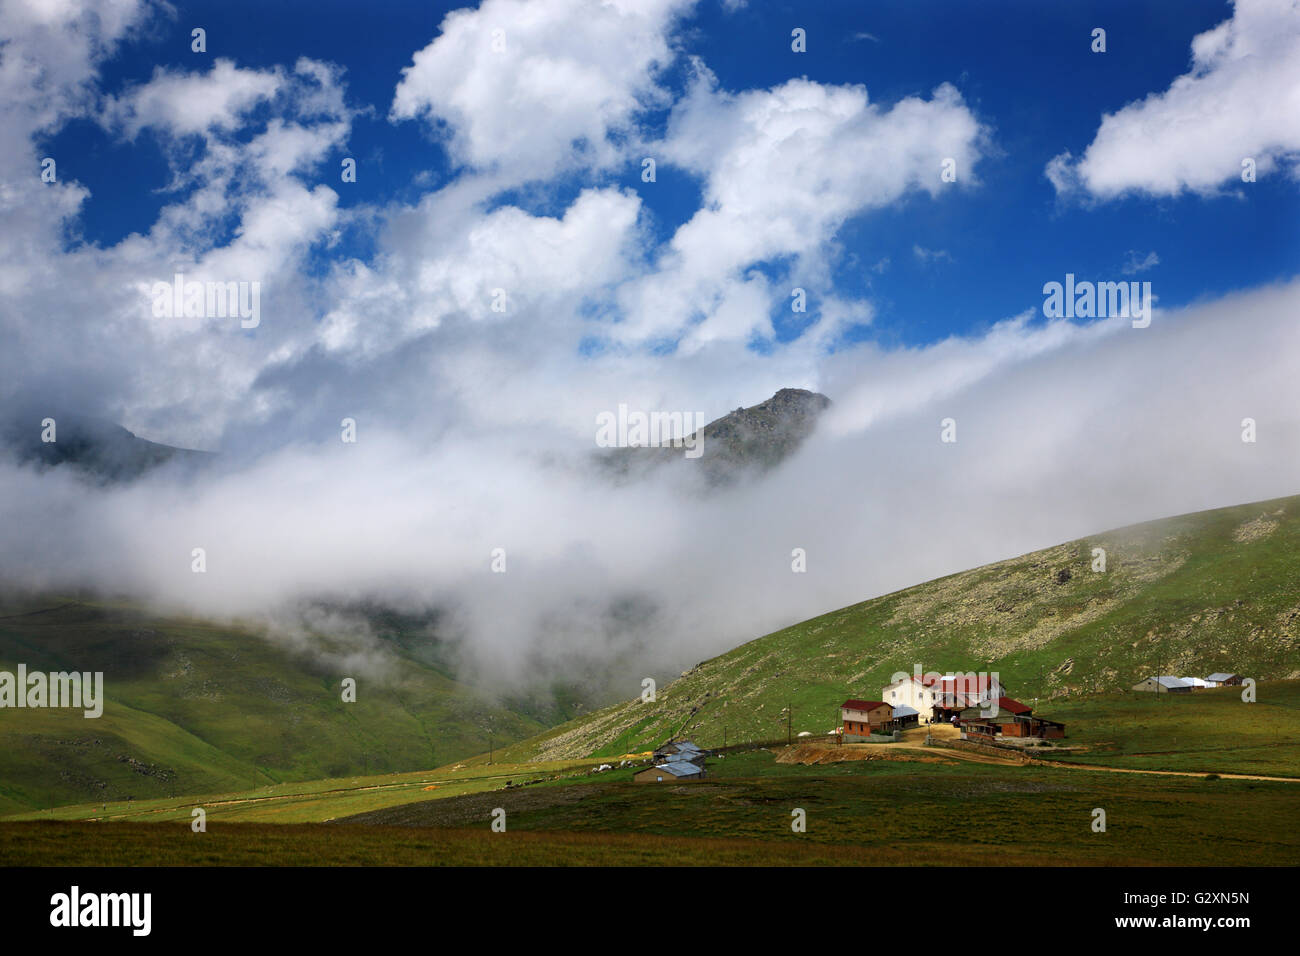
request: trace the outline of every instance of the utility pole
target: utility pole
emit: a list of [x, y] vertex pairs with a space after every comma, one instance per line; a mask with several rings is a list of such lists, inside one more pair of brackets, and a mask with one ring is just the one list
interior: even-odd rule
[[493, 739], [491, 734], [489, 732], [489, 765], [493, 764]]
[[792, 742], [792, 705], [788, 703], [787, 706], [787, 743], [789, 746]]

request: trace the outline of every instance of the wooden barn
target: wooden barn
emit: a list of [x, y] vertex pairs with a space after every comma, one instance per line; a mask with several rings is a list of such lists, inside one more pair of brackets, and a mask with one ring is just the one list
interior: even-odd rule
[[1191, 684], [1178, 677], [1172, 676], [1157, 676], [1155, 677], [1148, 677], [1133, 687], [1134, 691], [1143, 692], [1166, 693], [1190, 693], [1193, 688]]
[[673, 761], [648, 767], [634, 774], [633, 782], [693, 782], [705, 778], [705, 770], [697, 764], [689, 761]]
[[1217, 672], [1209, 675], [1206, 679], [1207, 684], [1212, 687], [1227, 686], [1239, 686], [1242, 682], [1242, 677], [1236, 674], [1221, 672]]
[[1019, 716], [1014, 717], [1012, 723], [1005, 723], [1001, 725], [1002, 736], [1011, 737], [1049, 739], [1061, 739], [1065, 738], [1064, 724], [1041, 717], [1029, 715]]
[[914, 708], [906, 704], [893, 707], [891, 721], [886, 726], [886, 730], [900, 731], [915, 727], [919, 725], [920, 713]]
[[1048, 739], [1061, 739], [1065, 737], [1064, 724], [1044, 718], [1034, 716], [1030, 707], [1009, 697], [1000, 697], [996, 713], [986, 717], [984, 709], [977, 706], [964, 709], [957, 720], [964, 737], [991, 740], [998, 737]]

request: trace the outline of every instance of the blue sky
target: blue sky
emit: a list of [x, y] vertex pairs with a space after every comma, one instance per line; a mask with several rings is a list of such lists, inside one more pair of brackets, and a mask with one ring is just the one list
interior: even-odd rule
[[[653, 594], [663, 611], [643, 639], [686, 662], [798, 619], [918, 581], [1152, 517], [1294, 494], [1300, 431], [1300, 0], [1089, 4], [1032, 2], [723, 3], [718, 0], [488, 0], [469, 8], [383, 3], [166, 4], [152, 0], [6, 0], [0, 21], [0, 404], [20, 398], [93, 411], [155, 441], [221, 452], [219, 468], [193, 484], [161, 471], [135, 487], [95, 489], [0, 461], [0, 526], [15, 530], [0, 557], [0, 578], [149, 595], [218, 615], [281, 610], [311, 596], [378, 594], [403, 607], [451, 599], [480, 664], [526, 663], [533, 640], [600, 644], [610, 594]], [[817, 389], [832, 399], [814, 434], [782, 468], [730, 495], [701, 495], [688, 478], [612, 487], [590, 471], [599, 417], [620, 407], [719, 416], [790, 386]], [[1043, 286], [1070, 273], [1089, 281], [1149, 281], [1157, 306], [1150, 322], [1045, 317]], [[179, 315], [157, 307], [177, 271], [210, 289], [257, 289], [256, 322], [213, 307]], [[485, 557], [498, 545], [510, 549], [509, 601]], [[188, 555], [201, 542], [212, 570], [197, 591]], [[792, 548], [807, 549], [809, 573], [790, 574]], [[207, 30], [207, 52], [189, 51], [194, 26]], [[358, 182], [341, 181], [343, 158], [358, 160]], [[807, 31], [807, 53], [790, 50], [793, 28]], [[643, 158], [657, 160], [656, 182], [641, 181]], [[1096, 27], [1106, 29], [1106, 53], [1090, 51]], [[1256, 160], [1257, 181], [1241, 180], [1244, 157]], [[807, 293], [807, 312], [791, 311], [793, 289]]]
[[[923, 194], [851, 217], [838, 233], [834, 280], [846, 293], [871, 297], [877, 309], [874, 321], [848, 334], [898, 345], [924, 345], [952, 334], [969, 335], [1036, 304], [1042, 283], [1071, 271], [1082, 277], [1118, 278], [1132, 251], [1141, 259], [1155, 251], [1160, 263], [1141, 275], [1155, 284], [1161, 306], [1169, 307], [1288, 277], [1299, 258], [1300, 197], [1291, 181], [1277, 176], [1213, 196], [1131, 197], [1108, 203], [1061, 202], [1043, 170], [1061, 150], [1083, 151], [1102, 117], [1167, 86], [1188, 69], [1190, 40], [1232, 15], [1226, 2], [1054, 4], [907, 3], [752, 4], [735, 12], [708, 1], [679, 24], [673, 41], [684, 56], [700, 56], [727, 90], [763, 89], [799, 75], [824, 84], [864, 84], [873, 102], [887, 105], [952, 82], [997, 144], [978, 162], [979, 187], [937, 200]], [[414, 201], [427, 184], [443, 185], [459, 171], [427, 125], [387, 118], [394, 88], [416, 45], [434, 37], [448, 5], [381, 4], [363, 15], [351, 4], [289, 2], [245, 8], [223, 3], [180, 3], [178, 16], [130, 38], [102, 68], [102, 89], [111, 94], [148, 81], [156, 68], [195, 69], [187, 38], [192, 25], [205, 26], [210, 57], [231, 56], [241, 68], [269, 68], [307, 56], [343, 66], [349, 106], [361, 111], [339, 156], [356, 156], [362, 171], [356, 185], [340, 192], [340, 207]], [[92, 192], [71, 229], [82, 241], [110, 246], [131, 232], [148, 231], [162, 206], [186, 195], [165, 190], [169, 177], [163, 143], [147, 131], [127, 142], [89, 119], [69, 124], [43, 141], [51, 154], [77, 157], [64, 167]], [[667, 238], [700, 204], [699, 178], [668, 166], [651, 187], [641, 183], [639, 163], [622, 168], [577, 172], [495, 197], [538, 214], [560, 214], [582, 186], [615, 184], [639, 191], [657, 237]], [[324, 255], [369, 257], [375, 248], [368, 230], [358, 229]], [[798, 334], [805, 321], [774, 306], [778, 341]], [[680, 97], [686, 81], [680, 60], [664, 73], [664, 87]], [[808, 30], [808, 53], [790, 51], [791, 25]], [[1107, 28], [1107, 52], [1092, 53], [1090, 33], [1096, 25]], [[662, 123], [668, 110], [646, 110], [639, 119], [646, 130]], [[259, 129], [254, 121], [239, 134], [247, 140]], [[331, 177], [335, 161], [319, 170]]]
[[[853, 393], [869, 386], [849, 373], [877, 354], [932, 356], [909, 384], [863, 407], [891, 406], [900, 394], [928, 395], [946, 341], [959, 338], [972, 356], [1000, 348], [994, 367], [1067, 339], [1042, 312], [1044, 284], [1064, 279], [1146, 281], [1165, 312], [1290, 280], [1300, 259], [1297, 120], [1286, 102], [1300, 66], [1296, 0], [1074, 4], [921, 2], [776, 4], [729, 0], [485, 1], [478, 7], [378, 4], [363, 14], [344, 3], [178, 4], [126, 0], [113, 12], [14, 5], [6, 56], [41, 66], [10, 73], [6, 170], [16, 223], [11, 266], [53, 256], [50, 276], [76, 274], [82, 282], [27, 283], [13, 313], [60, 335], [13, 353], [16, 389], [71, 391], [127, 420], [212, 445], [291, 413], [308, 433], [333, 412], [320, 396], [380, 404], [400, 418], [426, 407], [447, 422], [536, 416], [567, 428], [620, 401], [692, 403], [719, 412], [791, 385]], [[156, 322], [122, 289], [148, 289], [175, 273], [259, 283], [269, 322], [233, 328], [209, 316], [182, 328]], [[29, 181], [44, 156], [58, 159], [58, 182]], [[83, 317], [104, 302], [117, 303], [99, 326]], [[580, 396], [551, 409], [554, 382]], [[1240, 180], [1242, 157], [1258, 161], [1257, 181]], [[941, 181], [940, 160], [957, 162], [957, 182]], [[357, 182], [340, 180], [343, 159], [357, 160]], [[193, 28], [206, 30], [206, 51], [191, 51]], [[656, 181], [642, 181], [643, 158], [657, 161]], [[794, 29], [806, 32], [806, 52], [791, 49]], [[1093, 52], [1095, 28], [1106, 30], [1106, 51]], [[807, 311], [791, 310], [794, 290], [806, 293]]]

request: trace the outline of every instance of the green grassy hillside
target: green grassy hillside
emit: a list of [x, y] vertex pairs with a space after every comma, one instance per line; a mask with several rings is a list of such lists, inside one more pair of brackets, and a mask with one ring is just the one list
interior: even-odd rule
[[104, 671], [106, 702], [102, 718], [86, 720], [78, 710], [0, 709], [0, 813], [69, 804], [241, 790], [282, 782], [436, 767], [485, 748], [489, 729], [497, 739], [521, 739], [545, 726], [531, 717], [489, 701], [435, 668], [390, 646], [383, 680], [358, 675], [357, 702], [342, 703], [339, 682], [345, 676], [251, 632], [193, 621], [157, 618], [127, 606], [47, 599], [43, 604], [11, 604], [0, 609], [0, 670], [14, 671], [20, 661], [31, 671]]
[[[0, 669], [103, 670], [109, 701], [100, 720], [54, 710], [0, 710], [0, 814], [59, 806], [255, 790], [281, 783], [425, 769], [460, 760], [478, 766], [489, 729], [498, 741], [524, 741], [498, 749], [496, 761], [566, 760], [643, 751], [674, 734], [689, 734], [706, 746], [784, 737], [791, 705], [790, 732], [823, 735], [837, 722], [837, 704], [847, 696], [874, 697], [895, 670], [998, 670], [1011, 693], [1070, 724], [1070, 741], [1086, 747], [1068, 758], [1130, 767], [1297, 774], [1297, 754], [1283, 744], [1300, 730], [1295, 684], [1261, 684], [1259, 704], [1241, 705], [1235, 693], [1199, 693], [1183, 701], [1124, 694], [1133, 683], [1153, 671], [1202, 675], [1226, 669], [1264, 680], [1300, 677], [1296, 622], [1300, 612], [1300, 498], [1288, 498], [1136, 525], [930, 582], [808, 620], [703, 663], [660, 691], [655, 704], [623, 703], [544, 731], [545, 715], [523, 705], [489, 702], [399, 640], [389, 641], [390, 673], [383, 683], [361, 678], [357, 704], [341, 703], [338, 673], [250, 632], [187, 620], [166, 620], [120, 604], [53, 600], [0, 607]], [[1107, 571], [1090, 570], [1095, 547], [1107, 551]]]
[[1143, 770], [1162, 770], [1215, 773], [1230, 772], [1300, 778], [1300, 681], [1260, 682], [1255, 703], [1243, 703], [1240, 688], [1225, 687], [1183, 695], [1136, 694], [1087, 697], [1052, 703], [1053, 716], [1067, 723], [1072, 751], [1060, 758], [1075, 763]]
[[[1294, 778], [1293, 798], [1300, 798], [1300, 742], [1293, 731], [1300, 727], [1300, 680], [1260, 683], [1258, 702], [1246, 705], [1234, 689], [1212, 690], [1193, 697], [1100, 695], [1056, 704], [1055, 710], [1072, 728], [1069, 750], [1050, 750], [1028, 767], [971, 766], [947, 750], [920, 751], [887, 745], [872, 746], [874, 760], [818, 763], [814, 768], [744, 752], [709, 761], [709, 779], [816, 775], [820, 777], [908, 774], [935, 779], [936, 793], [950, 774], [1023, 774], [1035, 779], [1040, 767], [1087, 773], [1091, 767], [1228, 775], [1244, 774]], [[610, 781], [626, 783], [642, 763], [596, 772], [597, 759], [513, 764], [472, 759], [434, 770], [284, 783], [234, 792], [75, 805], [0, 815], [0, 824], [21, 821], [71, 821], [119, 823], [169, 823], [190, 821], [193, 808], [204, 807], [210, 823], [319, 823], [370, 812], [402, 808], [396, 817], [409, 813], [442, 826], [468, 825], [477, 811], [515, 797], [523, 785], [576, 787], [575, 795]], [[483, 803], [470, 802], [467, 819], [442, 819], [443, 811], [426, 803], [480, 794]], [[1090, 773], [1085, 777], [1062, 777], [1095, 785], [1109, 779], [1108, 775]], [[1160, 777], [1153, 784], [1190, 785], [1190, 781]], [[924, 733], [908, 741], [914, 748]], [[389, 819], [382, 813], [371, 822]], [[531, 805], [533, 797], [518, 798]]]
[[[1300, 496], [1158, 520], [1116, 530], [929, 582], [817, 617], [758, 639], [698, 665], [658, 693], [656, 703], [628, 702], [596, 711], [506, 750], [501, 759], [554, 759], [642, 751], [675, 734], [689, 734], [704, 745], [779, 738], [787, 734], [787, 707], [792, 708], [791, 731], [823, 735], [838, 722], [837, 706], [846, 696], [874, 699], [895, 671], [997, 670], [1009, 692], [1052, 716], [1053, 703], [1090, 694], [1123, 692], [1151, 672], [1204, 676], [1215, 671], [1232, 671], [1264, 680], [1300, 677]], [[1106, 550], [1106, 571], [1093, 572], [1093, 548]]]

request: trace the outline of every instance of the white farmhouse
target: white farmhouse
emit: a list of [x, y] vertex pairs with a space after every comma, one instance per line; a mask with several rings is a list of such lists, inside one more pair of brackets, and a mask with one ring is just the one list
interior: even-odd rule
[[932, 678], [932, 683], [927, 685], [921, 677], [911, 675], [882, 688], [881, 699], [895, 707], [906, 706], [914, 709], [928, 720], [933, 708], [939, 701], [939, 692]]
[[984, 700], [996, 700], [1006, 692], [996, 675], [970, 672], [941, 676], [930, 674], [922, 676], [910, 675], [882, 688], [882, 699], [895, 707], [902, 706], [914, 708], [922, 717], [924, 723], [930, 720], [936, 706], [949, 710], [957, 710], [978, 704]]

